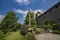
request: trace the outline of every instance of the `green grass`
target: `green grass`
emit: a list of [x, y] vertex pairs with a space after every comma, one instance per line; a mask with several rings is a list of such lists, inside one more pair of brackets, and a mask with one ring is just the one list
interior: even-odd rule
[[26, 40], [25, 36], [21, 35], [20, 32], [13, 32], [8, 36], [7, 35], [6, 40]]

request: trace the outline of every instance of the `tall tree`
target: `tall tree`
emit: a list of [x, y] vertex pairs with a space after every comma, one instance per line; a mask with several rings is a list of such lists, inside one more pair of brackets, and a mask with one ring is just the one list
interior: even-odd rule
[[16, 17], [16, 14], [14, 12], [10, 11], [8, 11], [7, 14], [3, 20], [2, 20], [0, 29], [5, 33], [12, 31], [15, 26], [15, 23], [17, 23], [18, 17]]
[[[31, 24], [32, 25], [36, 25], [36, 21], [34, 16], [34, 12], [29, 11], [27, 14], [27, 16], [25, 18], [25, 25], [29, 25], [29, 19]], [[30, 15], [30, 20], [29, 17], [29, 13]]]

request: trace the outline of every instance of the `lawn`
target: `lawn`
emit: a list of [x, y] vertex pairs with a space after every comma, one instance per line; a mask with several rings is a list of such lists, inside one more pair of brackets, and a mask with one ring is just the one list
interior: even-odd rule
[[26, 40], [25, 36], [23, 36], [19, 33], [21, 32], [12, 32], [8, 37], [7, 35], [6, 40]]

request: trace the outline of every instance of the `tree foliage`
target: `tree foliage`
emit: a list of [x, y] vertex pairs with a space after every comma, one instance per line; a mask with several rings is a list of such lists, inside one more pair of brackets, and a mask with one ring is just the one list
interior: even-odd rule
[[15, 24], [17, 23], [18, 17], [16, 17], [16, 14], [14, 12], [10, 11], [8, 11], [6, 16], [4, 18], [1, 23], [1, 28], [0, 29], [5, 33], [9, 32], [13, 30], [13, 27], [14, 29], [16, 25]]
[[36, 21], [34, 16], [34, 12], [29, 11], [27, 14], [27, 16], [25, 18], [25, 25], [29, 25], [29, 13], [30, 15], [30, 19], [31, 25], [36, 25]]
[[4, 34], [0, 29], [0, 40], [4, 40]]
[[27, 34], [28, 30], [26, 26], [22, 25], [24, 26], [21, 26], [21, 30], [20, 30], [22, 35], [23, 35]]

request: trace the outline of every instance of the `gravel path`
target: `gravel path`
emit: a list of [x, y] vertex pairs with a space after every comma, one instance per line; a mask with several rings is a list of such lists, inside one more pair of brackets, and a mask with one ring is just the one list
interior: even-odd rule
[[46, 34], [41, 34], [35, 35], [36, 39], [37, 40], [60, 40], [60, 35], [49, 33], [44, 33]]

